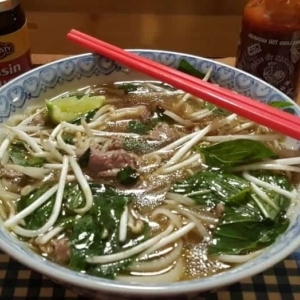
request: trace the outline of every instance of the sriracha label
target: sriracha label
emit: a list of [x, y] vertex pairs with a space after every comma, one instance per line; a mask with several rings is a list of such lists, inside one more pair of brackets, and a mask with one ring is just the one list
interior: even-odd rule
[[16, 32], [6, 35], [0, 37], [0, 87], [6, 83], [12, 79], [27, 71], [31, 69], [30, 48], [28, 30], [26, 24]]

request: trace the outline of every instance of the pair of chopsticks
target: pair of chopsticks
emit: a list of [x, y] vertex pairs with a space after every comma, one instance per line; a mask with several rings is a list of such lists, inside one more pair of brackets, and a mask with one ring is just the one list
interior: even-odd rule
[[137, 70], [163, 82], [170, 84], [176, 88], [184, 91], [213, 104], [225, 110], [235, 113], [240, 116], [293, 138], [300, 140], [300, 118], [258, 101], [231, 91], [221, 87], [202, 80], [174, 69], [140, 56], [129, 52], [83, 33], [73, 29], [67, 35], [68, 39], [89, 50], [102, 55], [119, 63], [123, 64], [128, 67]]

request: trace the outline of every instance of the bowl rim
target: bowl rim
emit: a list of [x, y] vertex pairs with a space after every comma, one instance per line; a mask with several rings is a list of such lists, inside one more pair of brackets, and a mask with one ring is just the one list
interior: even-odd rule
[[[42, 260], [37, 261], [34, 255], [26, 257], [23, 253], [16, 248], [11, 246], [10, 244], [0, 243], [0, 248], [11, 257], [30, 269], [60, 282], [60, 283], [87, 289], [92, 291], [101, 293], [124, 294], [124, 296], [169, 296], [183, 294], [199, 293], [223, 287], [241, 281], [246, 278], [251, 277], [271, 267], [295, 251], [300, 244], [300, 235], [298, 239], [293, 239], [283, 251], [274, 254], [267, 260], [263, 263], [257, 266], [253, 266], [244, 270], [238, 270], [237, 272], [221, 278], [216, 275], [207, 278], [213, 278], [202, 283], [201, 279], [197, 279], [167, 284], [157, 285], [142, 285], [125, 283], [115, 280], [111, 280], [90, 276], [83, 277], [78, 275], [79, 273], [51, 262], [44, 264]], [[237, 71], [250, 77], [266, 86], [274, 90], [285, 99], [291, 102], [300, 109], [299, 105], [282, 92], [260, 79], [248, 73], [212, 59], [190, 54], [165, 50], [141, 49], [126, 49], [127, 51], [138, 52], [162, 53], [179, 55], [202, 60]], [[32, 74], [47, 67], [58, 64], [65, 61], [77, 59], [84, 57], [94, 56], [94, 53], [82, 53], [84, 54], [73, 55], [39, 66], [25, 73], [10, 81], [0, 88], [0, 95], [6, 87], [12, 86], [18, 81], [28, 77]]]

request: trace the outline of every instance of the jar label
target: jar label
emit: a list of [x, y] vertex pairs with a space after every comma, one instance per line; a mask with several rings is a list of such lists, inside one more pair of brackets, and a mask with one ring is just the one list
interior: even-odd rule
[[10, 80], [31, 69], [30, 49], [30, 45], [28, 29], [26, 23], [23, 27], [13, 33], [6, 35], [0, 36], [0, 87], [6, 83]]
[[294, 98], [298, 82], [300, 55], [300, 32], [288, 33], [277, 33], [273, 31], [265, 32], [259, 31], [255, 32], [254, 28], [246, 28], [249, 26], [243, 26], [240, 37], [240, 44], [238, 48], [236, 67], [259, 77], [277, 88], [292, 98]]

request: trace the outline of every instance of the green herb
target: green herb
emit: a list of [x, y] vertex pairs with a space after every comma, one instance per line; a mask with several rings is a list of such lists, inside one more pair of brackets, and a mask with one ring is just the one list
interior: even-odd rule
[[75, 93], [71, 93], [66, 96], [62, 97], [63, 98], [76, 97], [78, 100], [87, 95], [85, 94], [87, 93], [81, 92], [73, 92]]
[[[44, 225], [48, 220], [52, 212], [55, 200], [55, 195], [53, 195], [48, 201], [35, 210], [35, 211], [25, 218], [25, 228], [30, 230], [34, 230], [38, 229]], [[30, 205], [34, 202], [46, 192], [50, 187], [49, 185], [44, 185], [44, 186], [34, 190], [32, 192], [25, 196], [21, 196], [20, 200], [17, 203], [17, 211], [19, 212], [21, 211]]]
[[282, 108], [293, 107], [293, 104], [289, 102], [285, 101], [271, 101], [273, 102], [269, 102], [268, 105], [273, 107], [276, 108]]
[[[248, 181], [238, 175], [206, 171], [197, 173], [183, 181], [173, 185], [171, 191], [187, 196], [195, 201], [198, 205], [207, 205], [212, 208], [219, 204], [224, 206], [224, 211], [219, 223], [212, 236], [212, 242], [209, 247], [209, 254], [243, 254], [260, 249], [273, 243], [280, 234], [285, 231], [289, 223], [285, 216], [286, 211], [290, 204], [291, 200], [273, 191], [262, 189], [272, 201], [272, 205], [268, 204], [265, 200], [260, 198], [257, 194], [253, 192]], [[253, 176], [275, 186], [288, 190], [291, 189], [288, 179], [284, 175], [267, 172], [255, 172]]]
[[74, 142], [74, 136], [73, 134], [64, 132], [62, 135], [62, 138], [64, 142], [68, 144], [72, 145], [76, 144]]
[[269, 103], [268, 104], [268, 105], [282, 110], [286, 112], [291, 114], [295, 114], [295, 112], [293, 108], [295, 106], [291, 103], [286, 101], [273, 101]]
[[271, 244], [276, 240], [276, 238], [286, 230], [289, 224], [288, 219], [283, 219], [273, 223], [266, 220], [259, 222], [243, 222], [227, 224], [227, 225], [221, 223], [214, 232], [212, 242], [208, 248], [208, 252], [210, 255], [231, 254], [231, 255], [244, 254], [258, 250]]
[[81, 168], [84, 168], [88, 166], [89, 161], [91, 153], [91, 149], [89, 147], [78, 160], [78, 163]]
[[77, 183], [68, 183], [65, 187], [64, 191], [63, 200], [65, 207], [70, 210], [73, 211], [76, 209], [83, 207], [85, 203], [85, 199], [80, 187]]
[[163, 113], [166, 111], [162, 108], [158, 106], [155, 111], [155, 117], [154, 117], [152, 122], [156, 125], [160, 122], [164, 122], [170, 124], [171, 124], [175, 123], [173, 119]]
[[85, 119], [86, 123], [90, 123], [95, 115], [96, 113], [99, 109], [98, 108], [93, 110], [92, 110], [84, 114], [78, 118], [75, 118], [77, 119], [71, 121], [70, 123], [77, 125], [80, 125], [81, 123], [81, 119], [84, 118], [84, 121]]
[[[122, 251], [123, 244], [119, 240], [119, 233], [120, 219], [126, 205], [131, 201], [131, 197], [118, 194], [113, 188], [105, 185], [91, 185], [93, 197], [93, 205], [88, 214], [76, 221], [70, 235], [71, 245], [71, 256], [69, 266], [73, 269], [79, 271], [84, 271], [91, 274], [108, 278], [114, 278], [117, 274], [126, 269], [131, 261], [131, 258], [125, 261], [118, 262], [111, 264], [100, 264], [96, 266], [88, 264], [85, 257], [99, 255], [106, 255]], [[128, 237], [125, 243], [136, 244], [142, 242], [148, 237], [142, 233], [142, 238], [138, 240], [136, 237]]]
[[[269, 189], [261, 188], [267, 195], [272, 201], [272, 205], [269, 204], [257, 195], [252, 193], [251, 196], [254, 201], [259, 207], [261, 211], [265, 218], [269, 219], [274, 220], [284, 213], [290, 205], [290, 199], [276, 192]], [[254, 172], [253, 175], [257, 178], [272, 185], [272, 186], [280, 188], [286, 190], [291, 190], [291, 185], [288, 179], [284, 175], [280, 174], [274, 174], [270, 172], [265, 171], [263, 172]]]
[[123, 83], [122, 85], [118, 85], [118, 89], [120, 89], [124, 90], [125, 94], [127, 94], [131, 92], [137, 91], [140, 87], [140, 85], [128, 83]]
[[206, 147], [198, 147], [196, 150], [204, 155], [206, 164], [211, 167], [226, 168], [232, 167], [238, 165], [252, 162], [262, 160], [268, 158], [273, 158], [278, 157], [270, 148], [266, 147], [263, 143], [256, 141], [244, 139], [222, 142]]
[[212, 207], [219, 203], [232, 202], [238, 202], [243, 200], [247, 195], [250, 190], [249, 182], [242, 178], [238, 176], [231, 174], [226, 174], [215, 172], [207, 171], [203, 171], [205, 172], [200, 172], [193, 175], [181, 182], [178, 182], [173, 185], [171, 189], [173, 192], [186, 195], [195, 201], [198, 205], [206, 205]]
[[145, 123], [138, 120], [132, 120], [128, 122], [127, 130], [128, 132], [135, 133], [142, 135], [146, 135], [153, 127], [151, 123]]
[[14, 164], [26, 167], [42, 167], [45, 161], [44, 158], [35, 157], [31, 155], [22, 142], [15, 142], [17, 143], [12, 143], [9, 150], [9, 156], [13, 163]]
[[178, 70], [182, 72], [193, 76], [198, 78], [203, 79], [205, 76], [206, 75], [199, 71], [194, 67], [186, 60], [185, 59], [181, 59], [179, 65], [177, 69]]
[[229, 112], [218, 107], [208, 102], [204, 102], [204, 108], [205, 108], [213, 112], [214, 114], [222, 116], [228, 116], [230, 113]]
[[117, 179], [120, 184], [125, 185], [131, 185], [136, 184], [140, 176], [138, 172], [134, 169], [129, 166], [127, 166], [120, 170], [117, 174]]

